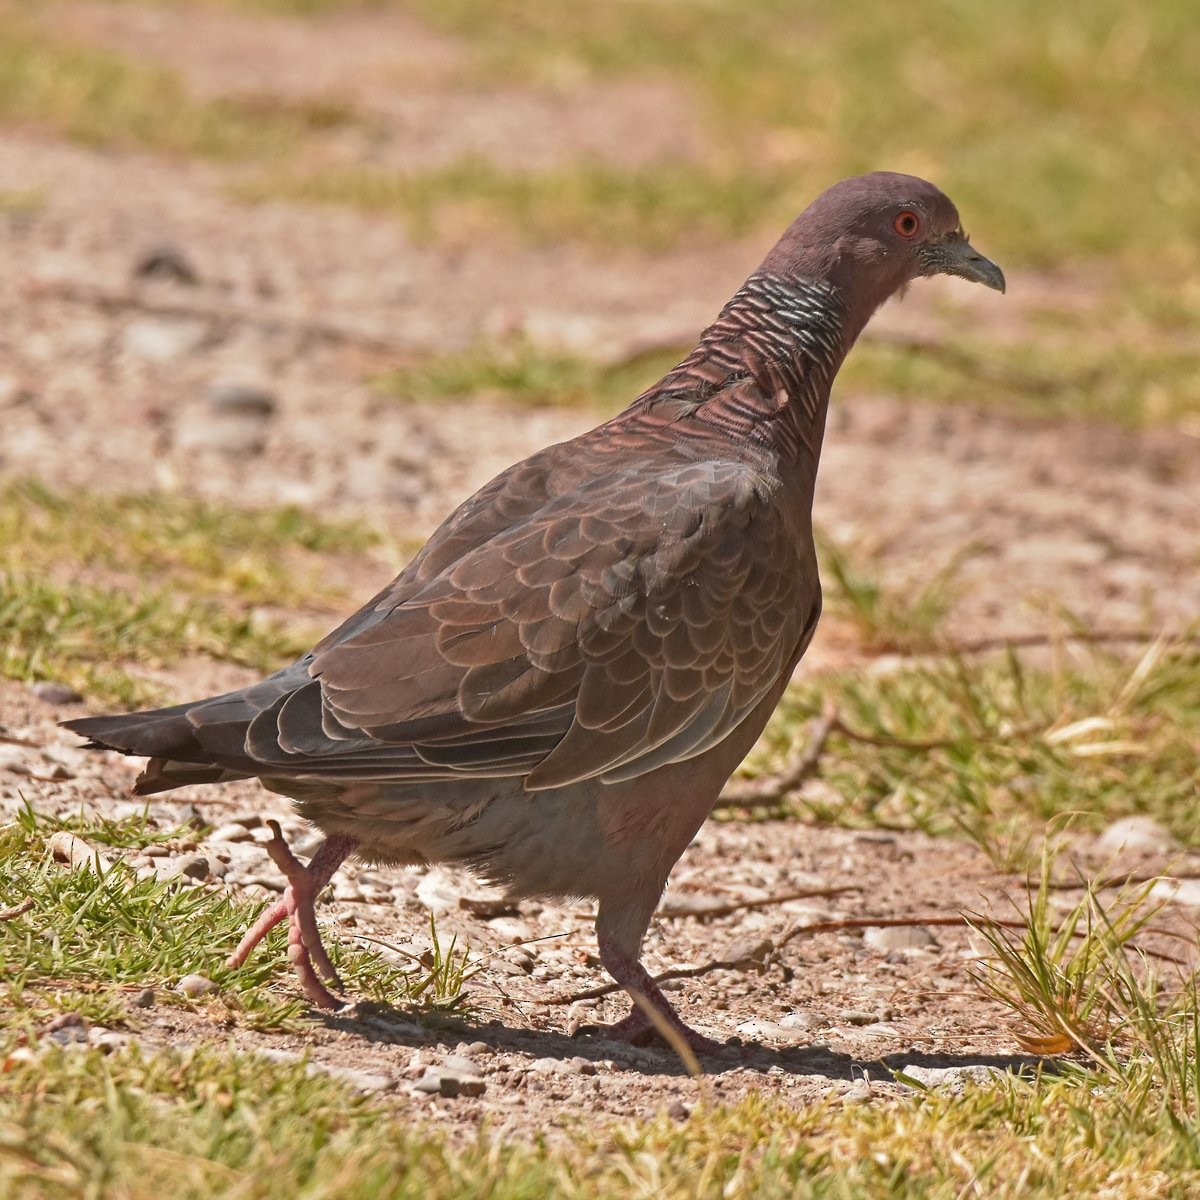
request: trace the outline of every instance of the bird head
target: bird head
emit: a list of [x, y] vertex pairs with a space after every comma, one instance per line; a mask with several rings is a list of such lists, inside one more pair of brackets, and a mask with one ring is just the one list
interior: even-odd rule
[[865, 315], [916, 278], [941, 274], [956, 276], [1004, 292], [1006, 282], [999, 267], [970, 246], [954, 203], [934, 185], [918, 177], [890, 172], [876, 172], [843, 180], [826, 190], [799, 216], [763, 264], [765, 269], [834, 285]]

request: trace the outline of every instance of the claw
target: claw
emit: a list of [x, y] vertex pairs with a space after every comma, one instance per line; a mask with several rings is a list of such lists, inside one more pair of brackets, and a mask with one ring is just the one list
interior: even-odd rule
[[341, 836], [327, 838], [307, 867], [298, 860], [284, 839], [278, 822], [271, 820], [267, 823], [273, 835], [264, 848], [288, 881], [282, 898], [264, 912], [227, 961], [229, 968], [239, 968], [267, 933], [286, 918], [289, 922], [288, 956], [305, 994], [319, 1007], [337, 1010], [346, 1003], [326, 987], [317, 972], [340, 990], [343, 986], [323, 945], [315, 916], [315, 900], [338, 867], [357, 843], [353, 838]]

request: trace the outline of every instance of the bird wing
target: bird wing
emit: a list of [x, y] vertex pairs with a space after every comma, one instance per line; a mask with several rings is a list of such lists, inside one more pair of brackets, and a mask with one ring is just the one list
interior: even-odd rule
[[317, 647], [308, 670], [314, 682], [282, 698], [252, 721], [245, 747], [256, 760], [308, 776], [417, 782], [473, 775], [522, 777], [530, 790], [560, 786], [588, 778], [616, 782], [701, 753], [724, 738], [776, 683], [794, 653], [813, 608], [796, 602], [800, 555], [771, 497], [772, 482], [744, 461], [676, 461], [666, 466], [650, 461], [605, 470], [555, 494], [550, 488], [502, 521], [460, 515], [389, 589]]

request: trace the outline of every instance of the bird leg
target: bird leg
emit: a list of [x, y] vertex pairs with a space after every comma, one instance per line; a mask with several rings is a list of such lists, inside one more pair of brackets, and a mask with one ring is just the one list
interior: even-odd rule
[[226, 964], [231, 970], [242, 966], [252, 951], [270, 930], [285, 919], [289, 920], [288, 957], [307, 996], [319, 1007], [334, 1009], [342, 1008], [345, 1002], [328, 989], [318, 976], [317, 971], [340, 990], [342, 985], [323, 945], [315, 918], [315, 900], [340, 865], [357, 844], [355, 839], [342, 835], [327, 838], [306, 867], [300, 863], [286, 843], [278, 823], [272, 820], [267, 823], [274, 835], [266, 845], [267, 852], [288, 881], [282, 898], [266, 910], [245, 936]]
[[603, 1036], [637, 1045], [652, 1040], [658, 1032], [657, 1025], [643, 1006], [648, 1006], [698, 1054], [721, 1055], [729, 1053], [729, 1047], [694, 1030], [683, 1021], [635, 954], [628, 953], [615, 938], [600, 931], [598, 935], [598, 946], [602, 963], [612, 978], [634, 997], [634, 1007], [629, 1016], [611, 1025], [599, 1027], [598, 1032]]

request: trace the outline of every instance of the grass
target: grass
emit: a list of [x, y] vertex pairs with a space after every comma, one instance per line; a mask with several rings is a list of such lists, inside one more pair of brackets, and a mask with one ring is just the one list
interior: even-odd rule
[[309, 135], [352, 120], [351, 114], [330, 101], [290, 104], [274, 99], [200, 99], [192, 95], [175, 73], [93, 47], [58, 41], [0, 13], [0, 123], [38, 127], [83, 144], [110, 149], [132, 149], [217, 160], [262, 160], [296, 149]]
[[1069, 257], [1113, 256], [1142, 275], [1147, 258], [1180, 255], [1167, 269], [1178, 279], [1197, 264], [1199, 184], [1181, 165], [1200, 148], [1193, 66], [1200, 47], [1200, 25], [1192, 8], [1175, 0], [1153, 0], [1133, 12], [1117, 0], [1102, 0], [1080, 14], [1026, 0], [1001, 9], [978, 0], [963, 5], [939, 0], [899, 8], [879, 0], [852, 9], [764, 0], [749, 5], [726, 0], [684, 6], [665, 0], [595, 4], [583, 12], [513, 0], [414, 0], [412, 6], [428, 21], [475, 44], [481, 67], [497, 77], [565, 86], [565, 81], [630, 74], [673, 77], [697, 95], [713, 128], [748, 168], [789, 178], [793, 191], [771, 215], [776, 224], [815, 182], [885, 165], [928, 173], [957, 198], [971, 222], [987, 221], [986, 247], [1003, 262], [1050, 265]]
[[1058, 317], [1051, 329], [1038, 327], [1010, 342], [985, 341], [977, 335], [951, 333], [938, 343], [905, 345], [866, 336], [848, 358], [838, 385], [843, 390], [882, 392], [917, 401], [992, 409], [1042, 417], [1099, 420], [1134, 425], [1176, 423], [1192, 429], [1200, 412], [1195, 398], [1200, 390], [1200, 355], [1188, 337], [1149, 329], [1134, 305], [1118, 306], [1098, 320], [1094, 315]]
[[56, 492], [32, 481], [0, 486], [0, 544], [5, 545], [5, 563], [0, 575], [0, 674], [23, 679], [50, 678], [69, 683], [97, 701], [133, 704], [156, 698], [159, 691], [133, 668], [159, 667], [196, 653], [269, 672], [303, 652], [320, 631], [309, 618], [296, 625], [263, 609], [336, 611], [347, 604], [344, 590], [337, 582], [350, 554], [362, 554], [379, 543], [378, 535], [355, 524], [319, 520], [293, 507], [253, 511], [163, 494], [132, 496]]
[[[0, 829], [0, 909], [31, 898], [32, 908], [15, 919], [0, 921], [0, 993], [6, 1018], [0, 1022], [0, 1039], [61, 1012], [75, 1012], [110, 1027], [138, 1028], [137, 1012], [126, 1003], [133, 992], [151, 986], [165, 1003], [200, 1011], [217, 1024], [241, 1023], [257, 1029], [294, 1028], [307, 1003], [297, 997], [286, 957], [286, 929], [278, 926], [246, 966], [229, 972], [223, 962], [258, 915], [257, 908], [232, 898], [227, 892], [139, 878], [119, 860], [106, 871], [66, 869], [49, 858], [46, 839], [57, 829], [68, 828], [98, 848], [141, 846], [179, 840], [184, 831], [160, 828], [149, 816], [100, 820], [83, 815], [68, 821], [50, 820], [25, 809], [15, 823]], [[464, 985], [477, 968], [466, 949], [441, 945], [431, 921], [431, 950], [424, 959], [399, 969], [376, 951], [330, 937], [328, 947], [342, 977], [354, 995], [424, 1013], [440, 1013], [464, 1006]], [[197, 972], [215, 981], [221, 988], [203, 1000], [188, 1000], [173, 989], [182, 977]]]
[[[474, 82], [538, 87], [551, 94], [622, 76], [668, 78], [693, 97], [713, 148], [704, 158], [629, 169], [584, 158], [525, 172], [481, 156], [407, 172], [319, 152], [323, 133], [364, 119], [337, 99], [285, 100], [269, 95], [199, 99], [170, 71], [94, 48], [64, 43], [12, 19], [0, 24], [0, 123], [33, 124], [85, 143], [256, 164], [227, 183], [244, 200], [333, 205], [396, 216], [418, 239], [460, 246], [489, 238], [545, 246], [570, 242], [653, 253], [779, 230], [818, 186], [850, 173], [886, 165], [930, 175], [956, 198], [983, 248], [1006, 267], [1019, 295], [1024, 267], [1082, 273], [1100, 301], [1091, 312], [1049, 313], [1011, 343], [997, 346], [966, 329], [949, 356], [868, 343], [847, 364], [847, 383], [947, 403], [987, 404], [1029, 412], [1199, 427], [1200, 357], [1190, 333], [1200, 319], [1200, 180], [1179, 165], [1200, 154], [1200, 105], [1191, 81], [1200, 46], [1200, 22], [1180, 0], [1152, 0], [1133, 12], [1116, 0], [1103, 0], [1079, 14], [1022, 0], [1013, 8], [935, 0], [901, 9], [877, 0], [855, 10], [759, 0], [755, 3], [606, 0], [583, 13], [523, 0], [414, 0], [402, 6], [474, 48]], [[208, 0], [216, 6], [302, 18], [393, 5], [395, 0]]]
[[1154, 644], [1134, 663], [1098, 650], [1060, 649], [1052, 669], [1030, 667], [1015, 653], [990, 659], [952, 658], [904, 664], [885, 672], [854, 670], [818, 678], [790, 692], [745, 768], [751, 774], [767, 770], [786, 755], [808, 721], [833, 702], [840, 715], [819, 764], [820, 787], [801, 791], [795, 801], [813, 820], [922, 830], [970, 835], [998, 858], [1007, 856], [1006, 843], [1042, 829], [1047, 821], [1073, 812], [1087, 829], [1134, 811], [1155, 817], [1187, 845], [1200, 844], [1194, 804], [1200, 773], [1194, 749], [1200, 736], [1200, 652], [1193, 643], [1177, 646]]
[[[916, 402], [989, 409], [1039, 418], [1091, 419], [1137, 426], [1170, 423], [1194, 434], [1200, 427], [1200, 356], [1184, 338], [1147, 332], [1144, 321], [1131, 311], [1117, 333], [1086, 318], [1058, 318], [1050, 332], [1030, 334], [1009, 342], [987, 342], [969, 333], [948, 332], [940, 341], [908, 344], [865, 336], [849, 357], [839, 377], [835, 395], [885, 393]], [[523, 407], [562, 406], [595, 408], [600, 416], [619, 411], [681, 358], [691, 346], [657, 347], [613, 364], [570, 349], [558, 349], [518, 337], [504, 341], [486, 340], [385, 373], [375, 380], [378, 389], [403, 400], [427, 403], [463, 399]], [[952, 597], [955, 563], [949, 563], [922, 597], [932, 605], [931, 620]], [[835, 576], [839, 566], [832, 552], [826, 560]]]
[[440, 168], [405, 172], [364, 165], [326, 166], [311, 172], [284, 167], [235, 185], [234, 194], [247, 201], [282, 200], [346, 207], [398, 217], [417, 240], [462, 243], [484, 238], [517, 239], [536, 246], [573, 241], [604, 248], [661, 251], [683, 243], [704, 244], [741, 235], [760, 227], [767, 202], [782, 190], [781, 181], [738, 170], [673, 161], [634, 171], [587, 160], [549, 169], [517, 171], [480, 157], [466, 157]]
[[666, 1117], [612, 1126], [579, 1119], [560, 1140], [497, 1137], [490, 1129], [453, 1141], [415, 1122], [405, 1105], [365, 1099], [334, 1079], [309, 1075], [303, 1066], [208, 1047], [147, 1053], [136, 1047], [106, 1056], [97, 1051], [42, 1049], [34, 1056], [12, 1056], [0, 1081], [0, 1188], [15, 1200], [54, 1200], [103, 1194], [143, 1200], [169, 1192], [182, 1200], [232, 1194], [258, 1200], [281, 1197], [459, 1200], [485, 1195], [501, 1200], [546, 1196], [593, 1200], [615, 1197], [682, 1199], [905, 1197], [954, 1200], [966, 1194], [1024, 1200], [1070, 1195], [1118, 1200], [1188, 1196], [1200, 1183], [1195, 1092], [1169, 1086], [1171, 1065], [1182, 1065], [1184, 1085], [1195, 1086], [1195, 1032], [1185, 1024], [1173, 1026], [1161, 1053], [1126, 1065], [1118, 1076], [1076, 1067], [1062, 1076], [968, 1088], [961, 1096], [927, 1092], [869, 1105], [792, 1107], [755, 1097], [731, 1108], [701, 1106], [682, 1124]]
[[611, 365], [578, 354], [539, 347], [522, 338], [505, 343], [481, 342], [455, 353], [438, 356], [380, 376], [375, 383], [381, 391], [402, 400], [423, 403], [467, 399], [526, 407], [540, 407], [550, 405], [595, 407], [601, 415], [615, 414], [682, 357], [676, 350], [655, 351]]
[[[864, 9], [725, 0], [682, 6], [669, 0], [614, 0], [579, 11], [517, 0], [412, 0], [402, 6], [475, 46], [477, 71], [493, 80], [537, 84], [551, 91], [614, 76], [669, 77], [690, 92], [705, 114], [718, 153], [710, 164], [669, 165], [662, 173], [683, 196], [655, 196], [657, 180], [637, 172], [601, 184], [595, 168], [520, 177], [473, 162], [410, 178], [371, 173], [322, 180], [278, 180], [282, 193], [424, 214], [436, 192], [448, 203], [489, 204], [535, 238], [629, 236], [605, 211], [614, 201], [635, 213], [643, 196], [655, 201], [656, 243], [705, 232], [779, 227], [819, 182], [885, 165], [929, 174], [955, 196], [971, 224], [987, 223], [980, 243], [1003, 264], [1047, 267], [1100, 259], [1127, 281], [1185, 284], [1200, 261], [1200, 183], [1181, 166], [1200, 149], [1193, 67], [1200, 46], [1200, 25], [1190, 7], [1175, 0], [1155, 0], [1132, 11], [1117, 0], [1102, 0], [1081, 14], [1022, 0], [1014, 8], [936, 0], [902, 8], [874, 0]], [[358, 0], [242, 0], [241, 7], [321, 14], [373, 6]], [[536, 206], [548, 210], [548, 225], [529, 219]], [[1193, 320], [1199, 298], [1191, 291], [1187, 306]]]
[[[1113, 1059], [1113, 1051], [1145, 1036], [1148, 1015], [1153, 1026], [1167, 997], [1135, 941], [1165, 905], [1152, 899], [1152, 884], [1124, 885], [1113, 900], [1103, 901], [1089, 881], [1081, 882], [1082, 896], [1064, 915], [1054, 903], [1053, 879], [1064, 874], [1056, 865], [1062, 847], [1048, 843], [1043, 847], [1040, 877], [1029, 886], [1022, 931], [981, 921], [977, 930], [992, 952], [979, 979], [985, 990], [1003, 1003], [1019, 1020], [1018, 1042], [1028, 1052], [1043, 1054], [1083, 1053], [1102, 1069], [1121, 1069]], [[1183, 1004], [1195, 1000], [1194, 989], [1182, 993]]]
[[818, 533], [817, 539], [827, 612], [853, 627], [859, 645], [868, 653], [915, 653], [937, 649], [942, 643], [941, 628], [959, 596], [954, 580], [970, 549], [953, 556], [941, 569], [923, 572], [920, 578], [899, 581], [887, 575], [872, 557]]

